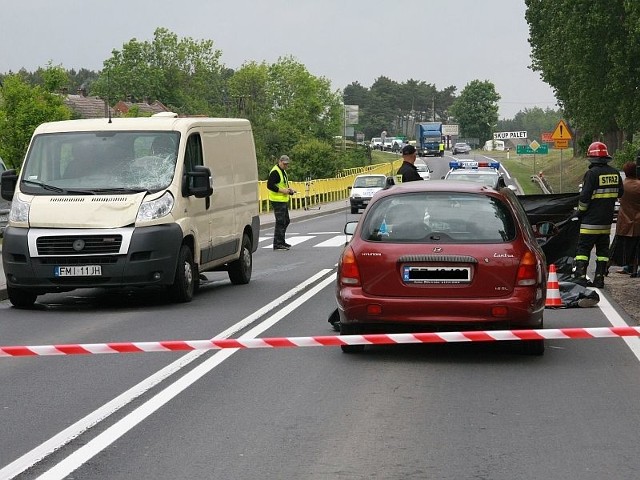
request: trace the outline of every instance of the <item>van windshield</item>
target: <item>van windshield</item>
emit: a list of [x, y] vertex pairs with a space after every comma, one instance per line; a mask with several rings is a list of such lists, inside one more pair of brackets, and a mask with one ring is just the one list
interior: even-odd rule
[[179, 140], [179, 133], [175, 132], [132, 131], [114, 132], [83, 132], [40, 134], [35, 137], [24, 162], [21, 188], [25, 193], [36, 194], [50, 193], [58, 188], [61, 194], [98, 191], [102, 192], [130, 190], [135, 191], [158, 191], [167, 188], [174, 178]]

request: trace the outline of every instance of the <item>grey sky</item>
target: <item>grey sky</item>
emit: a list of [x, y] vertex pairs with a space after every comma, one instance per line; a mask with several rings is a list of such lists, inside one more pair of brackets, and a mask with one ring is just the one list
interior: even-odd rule
[[453, 84], [459, 93], [473, 79], [492, 81], [501, 96], [499, 118], [512, 118], [518, 111], [536, 106], [543, 108], [557, 108], [551, 88], [540, 80], [539, 75], [527, 68], [531, 63], [524, 0], [397, 0], [386, 2], [375, 0], [174, 0], [0, 0], [3, 21], [0, 30], [0, 72], [16, 71], [23, 67], [31, 71], [50, 62], [67, 68], [100, 70], [113, 49], [121, 49], [123, 44], [134, 38], [140, 41], [151, 40], [156, 27], [164, 27], [182, 37], [213, 40], [215, 48], [222, 51], [222, 61], [227, 67], [237, 69], [246, 61], [275, 62], [281, 56], [291, 55], [307, 67], [311, 74], [328, 78], [334, 89], [341, 89], [355, 81], [368, 88], [381, 74], [398, 82], [414, 79], [435, 85], [439, 91]]

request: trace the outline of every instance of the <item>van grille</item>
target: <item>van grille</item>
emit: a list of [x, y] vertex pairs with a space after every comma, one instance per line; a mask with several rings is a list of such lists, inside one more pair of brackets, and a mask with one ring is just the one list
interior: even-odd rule
[[106, 236], [96, 235], [89, 235], [85, 236], [79, 235], [72, 236], [44, 236], [37, 239], [36, 244], [39, 255], [88, 255], [115, 254], [119, 253], [122, 242], [122, 235], [110, 235]]
[[44, 257], [39, 260], [42, 265], [66, 266], [85, 265], [89, 260], [92, 265], [112, 265], [117, 263], [119, 257], [115, 256], [94, 256], [87, 258], [86, 256], [70, 257]]

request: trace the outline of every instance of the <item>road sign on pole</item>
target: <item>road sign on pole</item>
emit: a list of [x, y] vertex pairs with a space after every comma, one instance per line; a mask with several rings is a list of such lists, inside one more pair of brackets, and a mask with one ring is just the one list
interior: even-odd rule
[[565, 122], [561, 119], [558, 123], [554, 131], [550, 137], [554, 140], [567, 140], [567, 141], [572, 139], [572, 135], [570, 130]]
[[526, 155], [539, 154], [548, 154], [548, 144], [538, 144], [537, 148], [533, 149], [531, 145], [516, 145], [516, 152], [519, 156], [524, 154]]
[[345, 111], [345, 125], [354, 125], [358, 124], [359, 118], [359, 105], [344, 105]]

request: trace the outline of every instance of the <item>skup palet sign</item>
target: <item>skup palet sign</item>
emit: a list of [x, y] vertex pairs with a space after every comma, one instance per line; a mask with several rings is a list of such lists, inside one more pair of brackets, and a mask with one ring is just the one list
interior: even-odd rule
[[493, 137], [494, 140], [499, 140], [520, 139], [527, 139], [527, 131], [515, 131], [513, 132], [494, 132]]

